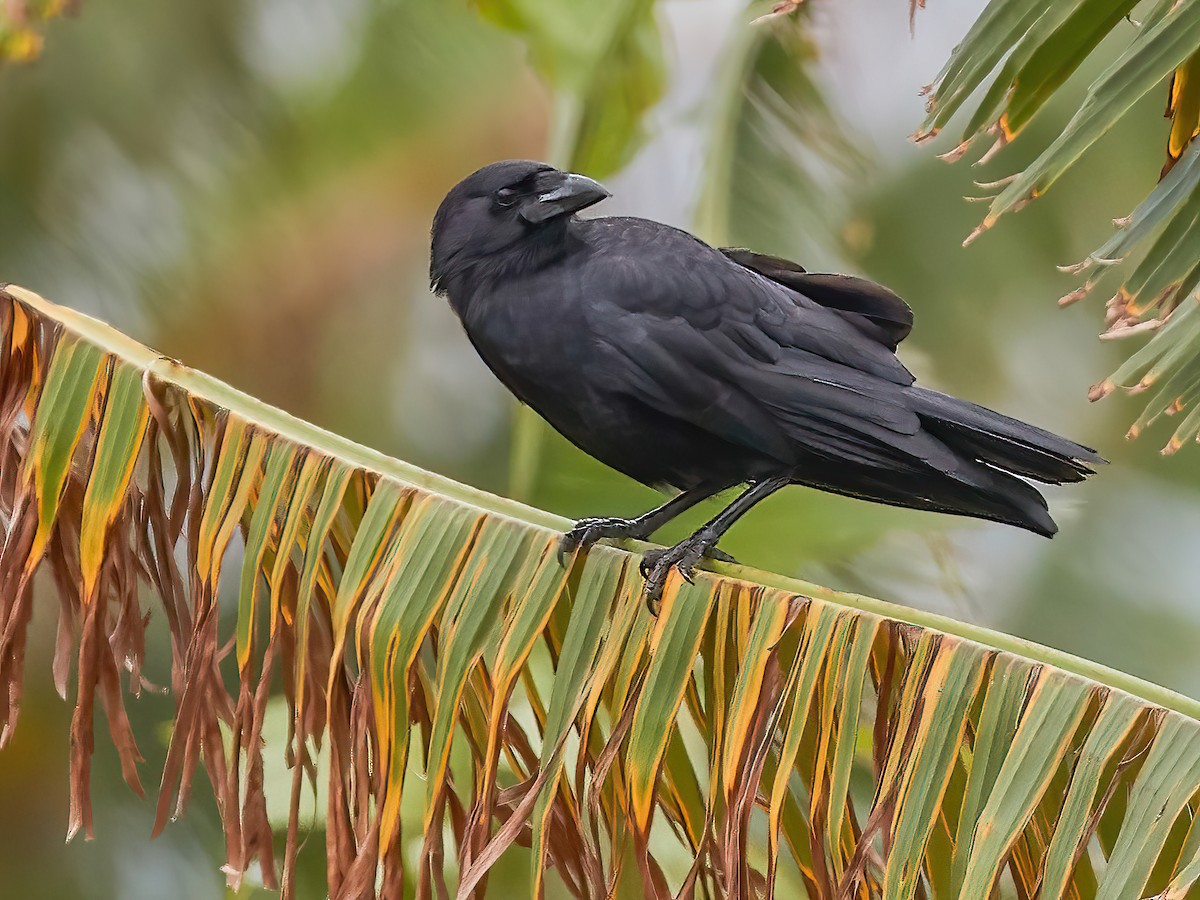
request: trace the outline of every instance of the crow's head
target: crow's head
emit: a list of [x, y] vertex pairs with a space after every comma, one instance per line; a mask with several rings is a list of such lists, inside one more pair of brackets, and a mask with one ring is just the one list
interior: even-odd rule
[[597, 182], [580, 175], [562, 172], [546, 164], [527, 160], [508, 160], [485, 166], [458, 183], [445, 197], [434, 217], [431, 236], [431, 282], [435, 290], [441, 289], [454, 270], [498, 253], [528, 245], [561, 239], [571, 215], [610, 196], [609, 192]]

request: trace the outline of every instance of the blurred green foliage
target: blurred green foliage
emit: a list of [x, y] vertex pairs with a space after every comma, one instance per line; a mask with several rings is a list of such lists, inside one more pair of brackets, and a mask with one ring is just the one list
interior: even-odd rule
[[[894, 80], [892, 59], [869, 59], [860, 70], [821, 49], [886, 26], [899, 56], [909, 46], [901, 3], [894, 24], [864, 24], [851, 8], [818, 23], [790, 18], [750, 29], [751, 11], [721, 14], [715, 3], [569, 3], [558, 0], [485, 0], [479, 10], [435, 0], [255, 0], [184, 4], [129, 0], [121, 4], [84, 3], [77, 19], [53, 21], [40, 59], [0, 71], [0, 277], [106, 318], [138, 338], [292, 412], [414, 463], [502, 493], [507, 485], [512, 403], [477, 360], [449, 311], [426, 290], [428, 220], [449, 185], [494, 158], [565, 156], [595, 176], [609, 172], [620, 210], [642, 214], [694, 205], [693, 224], [704, 237], [791, 255], [811, 268], [857, 270], [889, 284], [914, 305], [918, 324], [902, 355], [923, 381], [1088, 441], [1114, 461], [1093, 483], [1052, 496], [1063, 530], [1054, 543], [994, 526], [884, 508], [795, 488], [771, 499], [730, 533], [726, 548], [744, 562], [950, 613], [1055, 645], [1195, 695], [1200, 689], [1198, 587], [1191, 549], [1200, 521], [1195, 454], [1162, 460], [1151, 443], [1114, 441], [1137, 410], [1123, 397], [1090, 408], [1083, 399], [1096, 374], [1116, 367], [1121, 349], [1095, 342], [1102, 314], [1085, 304], [1060, 312], [1053, 301], [1073, 283], [1053, 266], [1082, 258], [1153, 185], [1164, 139], [1160, 97], [1142, 103], [1044, 199], [964, 251], [959, 244], [980, 212], [962, 201], [977, 173], [905, 150], [904, 137], [920, 117], [913, 84], [914, 117], [901, 131], [864, 115], [851, 124], [837, 113], [854, 78], [884, 92]], [[210, 795], [198, 785], [188, 816], [150, 844], [151, 808], [123, 788], [111, 749], [99, 741], [95, 768], [97, 841], [65, 848], [67, 707], [47, 693], [53, 628], [36, 618], [22, 730], [0, 756], [0, 870], [13, 897], [222, 897], [219, 831]], [[550, 435], [534, 475], [531, 500], [567, 516], [637, 513], [659, 499]], [[1072, 84], [995, 163], [1016, 171], [1061, 128], [1083, 92]], [[151, 691], [130, 709], [139, 735], [154, 736], [172, 701]], [[302, 857], [309, 866], [301, 897], [324, 897], [319, 818]], [[681, 101], [698, 55], [707, 57], [703, 102]], [[642, 158], [671, 160], [671, 172], [639, 170]], [[676, 537], [712, 511], [711, 504], [664, 536]], [[166, 742], [142, 742], [154, 770]], [[514, 854], [510, 884], [521, 884], [528, 867]], [[166, 679], [165, 656], [148, 673]], [[1105, 60], [1084, 64], [1084, 83]], [[942, 57], [921, 61], [932, 74]]]
[[0, 63], [20, 64], [36, 59], [41, 53], [44, 43], [42, 31], [48, 21], [67, 12], [74, 12], [77, 6], [77, 0], [10, 0], [0, 10]]
[[644, 137], [643, 117], [662, 95], [665, 84], [662, 44], [655, 18], [653, 0], [620, 0], [610, 3], [547, 3], [543, 0], [480, 0], [474, 5], [486, 17], [523, 38], [529, 48], [530, 62], [556, 94], [554, 136], [547, 153], [558, 164], [600, 178], [612, 174], [629, 162]]

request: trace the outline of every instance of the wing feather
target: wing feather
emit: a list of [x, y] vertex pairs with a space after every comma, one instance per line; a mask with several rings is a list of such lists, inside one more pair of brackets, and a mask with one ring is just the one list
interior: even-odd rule
[[732, 261], [802, 295], [839, 315], [867, 336], [892, 350], [910, 334], [914, 322], [912, 310], [904, 300], [887, 288], [867, 279], [839, 274], [809, 273], [800, 265], [781, 258], [760, 254], [741, 248], [721, 248], [721, 252]]

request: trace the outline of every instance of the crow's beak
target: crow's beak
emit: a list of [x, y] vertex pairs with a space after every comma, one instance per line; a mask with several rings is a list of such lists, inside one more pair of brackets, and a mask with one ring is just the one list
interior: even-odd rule
[[548, 184], [546, 189], [521, 208], [521, 216], [528, 222], [537, 224], [559, 216], [571, 214], [601, 201], [611, 196], [610, 192], [597, 182], [584, 176], [570, 173], [558, 173], [557, 183]]

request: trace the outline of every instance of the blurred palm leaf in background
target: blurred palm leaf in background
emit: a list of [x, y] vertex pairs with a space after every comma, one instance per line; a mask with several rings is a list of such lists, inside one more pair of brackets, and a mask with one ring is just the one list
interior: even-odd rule
[[829, 107], [814, 74], [817, 52], [811, 25], [811, 6], [804, 5], [791, 14], [733, 29], [717, 79], [721, 93], [714, 99], [696, 219], [698, 232], [713, 245], [750, 247], [803, 260], [834, 260], [840, 255], [830, 222], [837, 221], [837, 198], [845, 184], [861, 172], [865, 162]]
[[643, 116], [659, 101], [666, 85], [661, 42], [655, 20], [653, 0], [624, 0], [603, 4], [551, 4], [541, 0], [479, 0], [474, 5], [485, 17], [520, 35], [529, 45], [533, 66], [556, 92], [555, 127], [549, 154], [556, 164], [601, 178], [614, 173], [628, 163], [644, 138]]
[[42, 32], [45, 22], [62, 14], [75, 12], [79, 0], [9, 0], [0, 11], [0, 62], [27, 62], [36, 58], [41, 52], [44, 41]]
[[[983, 221], [967, 239], [969, 243], [1006, 213], [1017, 210], [1043, 193], [1146, 94], [1166, 89], [1166, 114], [1171, 120], [1161, 181], [1130, 216], [1115, 221], [1119, 231], [1069, 272], [1090, 273], [1086, 285], [1062, 298], [1064, 305], [1081, 299], [1103, 281], [1119, 284], [1107, 305], [1105, 338], [1132, 338], [1152, 331], [1153, 335], [1116, 373], [1092, 387], [1091, 398], [1095, 400], [1120, 387], [1134, 394], [1154, 388], [1143, 414], [1128, 432], [1133, 438], [1160, 416], [1185, 413], [1163, 450], [1171, 454], [1200, 433], [1200, 319], [1195, 298], [1200, 282], [1200, 162], [1193, 140], [1200, 123], [1200, 4], [1175, 0], [1077, 0], [1048, 4], [1023, 0], [992, 0], [928, 88], [928, 117], [916, 136], [919, 141], [936, 135], [986, 85], [949, 159], [960, 159], [980, 136], [994, 139], [981, 164], [1015, 138], [1104, 40], [1122, 41], [1124, 48], [1094, 82], [1071, 121], [1032, 163], [1016, 174], [981, 187], [996, 189]], [[1111, 269], [1136, 253], [1137, 264], [1116, 268], [1119, 278], [1109, 276]]]

